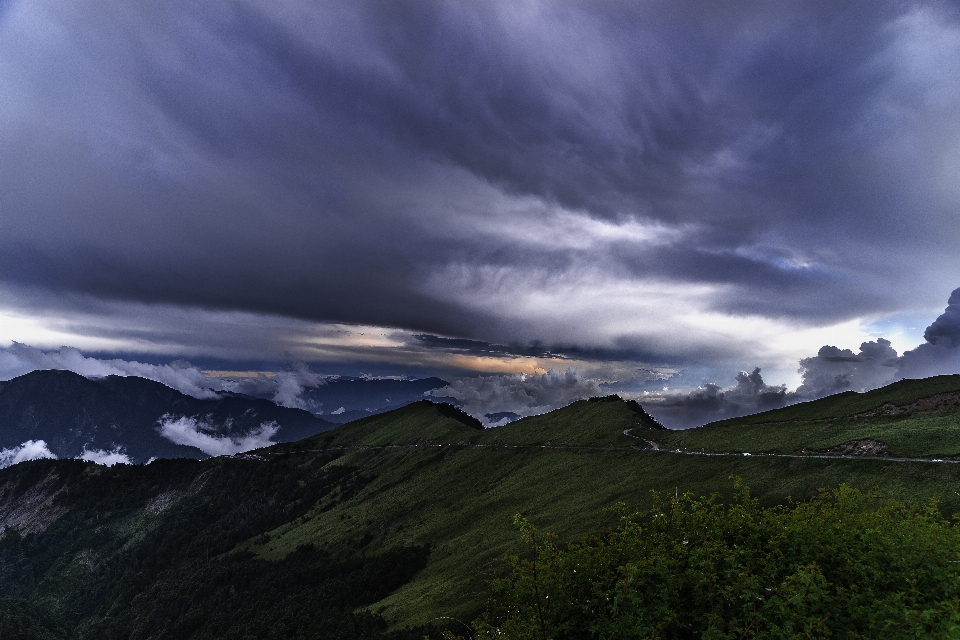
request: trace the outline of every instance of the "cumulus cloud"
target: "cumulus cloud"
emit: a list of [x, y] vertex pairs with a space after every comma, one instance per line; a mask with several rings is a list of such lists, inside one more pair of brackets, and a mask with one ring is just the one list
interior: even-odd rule
[[258, 429], [243, 435], [222, 435], [213, 425], [191, 417], [176, 417], [165, 415], [159, 422], [158, 429], [161, 435], [176, 444], [195, 447], [211, 456], [231, 455], [275, 444], [271, 440], [280, 427], [274, 422], [263, 422]]
[[540, 414], [566, 405], [576, 400], [604, 394], [598, 381], [583, 377], [577, 369], [569, 368], [563, 372], [552, 369], [546, 372], [531, 375], [521, 374], [510, 374], [458, 379], [451, 382], [448, 386], [430, 391], [426, 395], [443, 398], [452, 398], [459, 402], [461, 408], [467, 413], [485, 422], [486, 426], [495, 426], [509, 419], [493, 422], [486, 415], [509, 412], [521, 417]]
[[925, 342], [900, 356], [887, 339], [881, 338], [861, 343], [859, 352], [830, 345], [822, 346], [816, 355], [801, 359], [799, 365], [802, 381], [795, 391], [788, 392], [784, 385], [771, 386], [763, 382], [759, 367], [749, 374], [742, 371], [737, 376], [737, 386], [727, 389], [713, 382], [703, 384], [693, 391], [683, 393], [649, 392], [637, 397], [665, 425], [675, 428], [686, 428], [717, 420], [753, 413], [850, 390], [862, 392], [880, 387], [902, 378], [920, 378], [936, 375], [960, 373], [960, 287], [952, 292], [946, 310], [924, 331]]
[[919, 378], [935, 375], [960, 373], [960, 287], [952, 292], [945, 310], [925, 331], [924, 336], [925, 342], [914, 349], [905, 352], [899, 362], [898, 378]]
[[44, 440], [28, 440], [17, 447], [0, 450], [0, 468], [5, 468], [23, 461], [39, 459], [55, 459], [58, 457], [52, 453]]
[[83, 451], [78, 458], [82, 460], [87, 461], [106, 466], [112, 466], [116, 464], [132, 464], [130, 458], [123, 452], [122, 448], [116, 448], [111, 451], [95, 449], [88, 449], [84, 447]]
[[715, 383], [705, 383], [691, 392], [650, 394], [637, 398], [654, 417], [669, 428], [689, 428], [713, 421], [767, 410], [783, 406], [789, 399], [785, 385], [769, 385], [763, 381], [760, 368], [756, 368], [751, 372], [741, 371], [736, 376], [736, 386], [726, 389]]
[[879, 337], [877, 340], [861, 343], [859, 353], [829, 345], [822, 346], [817, 355], [800, 360], [800, 372], [802, 376], [802, 383], [796, 390], [797, 398], [806, 399], [817, 398], [847, 390], [862, 391], [873, 389], [893, 381], [896, 377], [899, 360], [896, 350], [892, 348], [890, 341]]
[[797, 400], [812, 399], [847, 390], [862, 392], [882, 386], [898, 379], [927, 377], [936, 375], [960, 373], [960, 287], [952, 292], [945, 311], [925, 329], [924, 336], [925, 342], [899, 356], [889, 341], [883, 338], [861, 344], [859, 353], [829, 345], [822, 346], [817, 355], [800, 360], [801, 384], [794, 395]]

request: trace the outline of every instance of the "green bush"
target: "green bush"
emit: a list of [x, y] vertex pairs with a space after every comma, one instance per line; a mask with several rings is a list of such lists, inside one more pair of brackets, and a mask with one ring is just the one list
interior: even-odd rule
[[939, 638], [960, 636], [960, 531], [942, 518], [935, 503], [910, 507], [845, 486], [823, 491], [809, 502], [763, 509], [737, 478], [734, 502], [724, 505], [716, 495], [702, 498], [656, 494], [650, 511], [632, 513], [622, 503], [614, 508], [620, 516], [617, 528], [563, 545], [553, 536], [540, 534], [526, 518], [514, 518], [530, 554], [511, 559], [512, 573], [495, 583], [495, 597], [488, 613], [474, 625], [476, 636], [505, 639], [736, 638]]

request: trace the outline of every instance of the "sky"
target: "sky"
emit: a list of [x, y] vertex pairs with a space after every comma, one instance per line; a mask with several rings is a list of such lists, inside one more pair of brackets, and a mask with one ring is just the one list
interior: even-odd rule
[[122, 1], [0, 0], [0, 378], [71, 359], [88, 367], [176, 371], [308, 372], [312, 375], [441, 376], [461, 404], [525, 414], [586, 394], [616, 392], [651, 403], [676, 425], [849, 388], [862, 389], [900, 377], [960, 372], [960, 294], [960, 223], [960, 9], [948, 2], [696, 2], [672, 1], [334, 2], [295, 0]]

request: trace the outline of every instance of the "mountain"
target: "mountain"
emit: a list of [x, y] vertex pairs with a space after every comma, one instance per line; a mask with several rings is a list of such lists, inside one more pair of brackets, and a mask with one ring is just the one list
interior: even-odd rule
[[[0, 635], [5, 608], [22, 612], [28, 622], [71, 638], [309, 638], [421, 638], [443, 619], [471, 620], [485, 607], [491, 580], [509, 569], [502, 556], [523, 551], [512, 517], [521, 512], [542, 531], [554, 531], [561, 540], [616, 524], [617, 516], [606, 509], [619, 501], [640, 509], [650, 505], [650, 490], [731, 496], [730, 475], [740, 476], [765, 506], [811, 497], [820, 487], [847, 484], [919, 503], [937, 497], [945, 514], [960, 510], [960, 465], [923, 458], [906, 462], [876, 457], [807, 455], [784, 449], [782, 454], [743, 456], [742, 451], [763, 451], [762, 432], [773, 440], [787, 433], [804, 447], [821, 437], [847, 437], [830, 431], [843, 419], [864, 433], [895, 433], [899, 426], [916, 435], [920, 419], [943, 452], [954, 451], [950, 433], [957, 430], [957, 414], [942, 394], [951, 394], [951, 380], [932, 379], [867, 394], [847, 394], [786, 413], [771, 412], [749, 424], [722, 424], [684, 431], [663, 430], [638, 404], [611, 397], [581, 401], [550, 413], [482, 431], [471, 417], [449, 405], [418, 402], [303, 439], [235, 456], [202, 460], [159, 460], [147, 465], [99, 466], [77, 460], [35, 460], [0, 469]], [[711, 436], [729, 448], [711, 455], [676, 452], [667, 444]]]
[[[160, 383], [136, 377], [109, 376], [97, 379], [89, 379], [68, 371], [44, 370], [31, 372], [0, 384], [0, 449], [12, 449], [29, 440], [43, 440], [55, 456], [63, 458], [77, 457], [88, 451], [123, 451], [132, 462], [145, 462], [151, 458], [204, 458], [230, 439], [259, 438], [260, 445], [267, 444], [267, 435], [272, 433], [272, 441], [293, 441], [330, 429], [333, 425], [303, 410], [280, 407], [267, 400], [230, 395], [204, 400], [185, 395]], [[160, 434], [163, 421], [170, 425], [168, 433], [180, 443]]]

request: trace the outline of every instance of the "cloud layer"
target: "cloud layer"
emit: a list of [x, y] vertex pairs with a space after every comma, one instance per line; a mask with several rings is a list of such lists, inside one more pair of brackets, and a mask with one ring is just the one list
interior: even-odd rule
[[86, 377], [121, 376], [136, 376], [160, 382], [185, 394], [201, 399], [216, 398], [221, 390], [269, 398], [281, 406], [293, 408], [308, 408], [301, 397], [305, 389], [315, 388], [325, 383], [325, 377], [310, 372], [308, 367], [302, 363], [295, 363], [287, 370], [274, 373], [235, 378], [213, 376], [184, 360], [178, 360], [166, 365], [157, 365], [122, 359], [101, 359], [83, 355], [77, 348], [63, 347], [57, 350], [45, 351], [20, 343], [15, 343], [7, 348], [0, 348], [0, 382], [39, 369], [59, 369], [72, 371]]
[[102, 377], [112, 375], [141, 377], [160, 382], [185, 394], [198, 398], [216, 398], [217, 382], [185, 361], [178, 361], [168, 365], [155, 365], [120, 359], [106, 360], [84, 356], [77, 348], [63, 347], [55, 351], [45, 351], [20, 343], [15, 343], [7, 348], [0, 348], [0, 380], [7, 380], [34, 370], [59, 369], [72, 371], [87, 377]]
[[925, 342], [899, 357], [888, 339], [881, 338], [862, 343], [858, 352], [829, 345], [822, 346], [816, 355], [799, 360], [802, 383], [793, 391], [788, 391], [784, 385], [772, 386], [763, 383], [759, 367], [750, 374], [742, 371], [736, 376], [737, 386], [725, 390], [717, 383], [706, 383], [691, 392], [669, 393], [648, 393], [638, 398], [646, 402], [652, 413], [665, 424], [673, 428], [688, 428], [716, 420], [758, 412], [792, 403], [810, 400], [849, 390], [862, 392], [874, 389], [904, 378], [919, 378], [947, 374], [960, 374], [960, 287], [952, 292], [946, 310], [924, 331]]
[[[773, 343], [775, 334], [929, 307], [948, 293], [941, 274], [960, 272], [960, 226], [953, 223], [960, 198], [960, 16], [948, 2], [736, 3], [713, 9], [696, 2], [439, 3], [228, 0], [166, 2], [161, 6], [112, 0], [89, 5], [57, 0], [19, 0], [5, 4], [0, 24], [0, 166], [0, 279], [23, 294], [17, 315], [27, 323], [88, 312], [87, 339], [144, 345], [155, 353], [192, 343], [223, 357], [250, 352], [251, 328], [278, 317], [296, 340], [271, 340], [273, 357], [314, 348], [301, 322], [353, 324], [556, 352], [604, 353], [607, 358], [676, 367], [705, 363], [730, 371], [757, 362], [766, 372], [801, 354]], [[233, 328], [149, 316], [160, 307], [242, 314]], [[92, 300], [119, 306], [94, 310]]]
[[[25, 461], [41, 459], [57, 459], [57, 456], [50, 451], [47, 444], [44, 440], [29, 440], [24, 442], [19, 446], [0, 450], [0, 469]], [[111, 451], [97, 450], [89, 450], [85, 447], [81, 455], [76, 458], [102, 465], [111, 466], [118, 464], [132, 464], [130, 459], [120, 448]]]
[[863, 391], [879, 387], [896, 379], [901, 360], [887, 339], [880, 338], [875, 341], [865, 342], [861, 344], [859, 353], [827, 345], [823, 346], [816, 356], [805, 358], [800, 361], [800, 370], [803, 382], [796, 392], [797, 397], [812, 399], [848, 390]]

